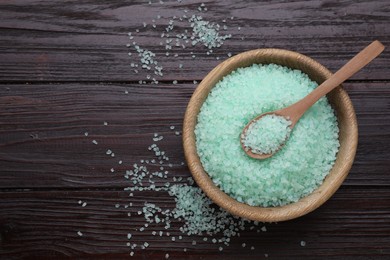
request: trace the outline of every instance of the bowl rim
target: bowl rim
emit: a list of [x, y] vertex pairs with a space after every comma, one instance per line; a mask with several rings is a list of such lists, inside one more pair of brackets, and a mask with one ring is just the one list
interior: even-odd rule
[[[266, 63], [274, 63], [293, 68], [297, 66], [302, 66], [307, 70], [312, 70], [318, 74], [314, 80], [320, 83], [332, 75], [330, 71], [318, 62], [307, 56], [296, 52], [283, 49], [269, 48], [252, 50], [240, 53], [226, 60], [218, 65], [212, 70], [208, 74], [201, 82], [195, 90], [189, 102], [184, 116], [183, 129], [183, 145], [185, 158], [190, 171], [194, 179], [198, 185], [212, 201], [222, 208], [234, 215], [247, 219], [256, 221], [269, 222], [285, 221], [299, 217], [308, 213], [314, 210], [320, 206], [334, 194], [347, 176], [352, 165], [356, 153], [358, 138], [358, 132], [356, 115], [351, 101], [348, 95], [341, 85], [330, 93], [337, 96], [346, 112], [342, 115], [347, 120], [347, 124], [343, 124], [348, 133], [344, 138], [342, 157], [339, 149], [335, 164], [320, 186], [310, 194], [293, 203], [282, 206], [274, 207], [269, 207], [251, 206], [247, 204], [239, 202], [225, 193], [218, 187], [217, 187], [204, 169], [197, 154], [195, 135], [194, 131], [197, 121], [197, 116], [204, 101], [217, 82], [232, 71], [240, 67], [246, 67], [255, 63], [260, 64], [259, 59], [267, 59], [271, 61]], [[244, 63], [248, 64], [243, 66], [238, 65]], [[338, 168], [335, 170], [336, 163]]]

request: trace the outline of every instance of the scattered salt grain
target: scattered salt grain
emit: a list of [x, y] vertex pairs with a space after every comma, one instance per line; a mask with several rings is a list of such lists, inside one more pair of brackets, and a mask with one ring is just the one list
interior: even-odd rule
[[81, 236], [79, 237], [83, 236], [83, 233], [81, 231], [79, 231], [77, 232], [78, 236]]
[[208, 21], [203, 20], [201, 16], [192, 15], [189, 21], [193, 30], [192, 37], [191, 36], [192, 42], [193, 47], [198, 43], [202, 43], [206, 47], [210, 49], [221, 46], [226, 39], [231, 38], [231, 35], [220, 35], [219, 30], [220, 26], [217, 24], [211, 23]]
[[96, 145], [99, 143], [95, 140], [93, 140], [92, 143]]
[[[199, 188], [191, 187], [194, 183], [193, 178], [174, 178], [172, 183], [166, 181], [169, 173], [166, 169], [172, 168], [173, 164], [169, 162], [168, 156], [154, 143], [148, 149], [155, 155], [156, 159], [139, 161], [146, 164], [141, 166], [134, 164], [132, 169], [126, 170], [124, 176], [131, 184], [124, 190], [131, 191], [141, 191], [145, 190], [166, 191], [174, 198], [176, 205], [174, 209], [162, 209], [156, 205], [145, 202], [142, 211], [135, 211], [140, 215], [144, 214], [146, 225], [136, 230], [143, 231], [151, 223], [161, 225], [167, 231], [165, 235], [169, 236], [171, 222], [175, 220], [183, 221], [180, 231], [187, 235], [208, 235], [213, 243], [228, 245], [232, 236], [239, 236], [239, 230], [245, 230], [244, 220], [235, 218], [222, 209], [216, 208], [213, 204], [202, 192]], [[161, 34], [161, 38], [165, 38], [160, 45], [165, 45], [165, 55], [176, 57], [180, 56], [174, 52], [176, 46], [185, 49], [186, 45], [202, 45], [206, 47], [208, 55], [213, 54], [213, 48], [219, 47], [232, 35], [223, 35], [220, 31], [222, 26], [205, 20], [200, 16], [193, 15], [188, 18], [186, 14], [182, 16], [170, 19], [164, 33]], [[127, 47], [133, 46], [138, 54], [140, 67], [145, 70], [149, 71], [146, 79], [152, 84], [158, 84], [157, 80], [152, 77], [152, 70], [156, 76], [162, 76], [162, 67], [157, 64], [155, 53], [142, 48], [134, 42]], [[175, 23], [177, 19], [181, 21], [188, 21], [190, 30], [185, 29], [183, 33], [175, 35]], [[145, 166], [155, 167], [159, 164], [160, 169], [155, 172], [148, 170]], [[157, 134], [152, 138], [155, 143], [164, 138]], [[145, 242], [138, 246], [143, 249], [147, 248], [149, 244]], [[152, 231], [151, 234], [163, 236], [163, 232]], [[200, 4], [201, 11], [207, 11], [205, 4]], [[212, 237], [217, 234], [223, 236], [218, 239]], [[155, 29], [155, 20], [153, 19], [151, 25]], [[140, 80], [139, 84], [146, 84], [145, 80]], [[139, 64], [133, 63], [133, 68], [137, 68]], [[176, 237], [171, 236], [171, 240], [176, 242]], [[175, 135], [180, 135], [180, 131], [174, 131]], [[136, 244], [132, 244], [130, 248], [135, 249]], [[177, 80], [173, 80], [172, 84], [178, 84]], [[179, 69], [183, 68], [183, 64], [179, 64]], [[175, 126], [170, 126], [170, 130], [174, 130]], [[191, 53], [191, 57], [196, 58], [195, 54]], [[168, 252], [164, 258], [169, 259]], [[197, 245], [194, 239], [191, 244]], [[194, 79], [193, 84], [199, 84]], [[224, 247], [217, 248], [222, 251]], [[188, 9], [183, 11], [188, 14]], [[147, 26], [145, 21], [142, 26]], [[138, 69], [133, 71], [138, 74]], [[203, 241], [208, 241], [206, 236]], [[158, 14], [157, 19], [162, 18]], [[224, 31], [228, 27], [224, 25]], [[134, 196], [130, 192], [129, 197]], [[177, 237], [181, 241], [181, 235]], [[186, 247], [182, 251], [187, 252]], [[176, 181], [181, 182], [178, 186]], [[130, 32], [129, 37], [133, 37]], [[182, 167], [185, 162], [181, 162]], [[129, 211], [127, 216], [131, 216]], [[130, 255], [134, 255], [133, 250]]]
[[301, 241], [300, 244], [303, 248], [304, 247], [306, 246], [306, 242], [305, 241]]

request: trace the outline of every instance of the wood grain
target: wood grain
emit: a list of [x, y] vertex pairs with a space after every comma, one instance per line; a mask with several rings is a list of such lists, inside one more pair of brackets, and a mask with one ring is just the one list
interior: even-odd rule
[[[13, 84], [0, 87], [0, 167], [2, 171], [0, 178], [0, 188], [89, 187], [121, 187], [124, 180], [122, 174], [113, 174], [109, 171], [113, 166], [117, 172], [123, 172], [141, 159], [153, 159], [153, 154], [146, 148], [153, 143], [153, 133], [160, 133], [165, 137], [161, 142], [161, 148], [166, 150], [175, 166], [174, 170], [178, 175], [189, 176], [188, 168], [179, 164], [184, 160], [180, 136], [174, 135], [176, 130], [181, 131], [183, 115], [189, 99], [195, 87], [193, 84], [165, 85], [101, 84]], [[390, 124], [388, 120], [390, 116], [390, 109], [388, 101], [390, 97], [390, 84], [386, 82], [367, 83], [363, 82], [353, 82], [344, 84], [352, 100], [356, 110], [359, 128], [359, 144], [354, 165], [344, 185], [390, 185], [389, 173], [390, 165]], [[116, 154], [115, 158], [109, 157], [105, 153], [108, 148]], [[94, 139], [98, 141], [98, 145], [91, 144]], [[86, 131], [90, 134], [87, 138], [83, 135]], [[168, 129], [172, 125], [176, 126], [175, 130]], [[104, 120], [108, 122], [108, 126], [103, 125]], [[119, 165], [118, 160], [123, 160], [123, 164]], [[130, 94], [125, 94], [126, 89]]]
[[[79, 2], [47, 1], [39, 0], [29, 1], [20, 0], [16, 1], [1, 1], [0, 6], [0, 61], [0, 80], [8, 82], [35, 81], [130, 81], [145, 80], [147, 72], [142, 71], [138, 74], [134, 73], [129, 63], [140, 61], [133, 49], [132, 58], [127, 56], [128, 49], [124, 45], [135, 40], [140, 46], [156, 53], [156, 58], [164, 68], [164, 77], [158, 80], [186, 80], [201, 79], [222, 60], [226, 59], [228, 52], [235, 54], [252, 49], [263, 48], [282, 48], [300, 52], [317, 60], [332, 71], [336, 71], [340, 67], [356, 53], [374, 39], [380, 40], [385, 46], [390, 46], [390, 28], [388, 24], [390, 17], [387, 0], [375, 1], [345, 1], [341, 3], [337, 1], [277, 1], [269, 2], [247, 1], [209, 1], [205, 2], [209, 11], [201, 13], [196, 11], [202, 1], [166, 1], [149, 5], [147, 1], [98, 2], [90, 0]], [[190, 13], [201, 14], [205, 19], [222, 24], [226, 18], [227, 34], [231, 33], [234, 38], [226, 40], [224, 45], [208, 57], [205, 47], [173, 48], [170, 56], [165, 56], [166, 51], [164, 47], [159, 45], [160, 37], [171, 17], [184, 15], [184, 9], [188, 9]], [[390, 79], [387, 71], [390, 58], [390, 53], [387, 49], [375, 62], [352, 78], [357, 79]], [[191, 29], [188, 22], [176, 22], [175, 31], [182, 32], [186, 29]], [[127, 32], [133, 32], [134, 40], [128, 40]], [[156, 20], [156, 30], [151, 26], [153, 18]], [[143, 21], [149, 24], [145, 29], [142, 25]], [[179, 63], [183, 63], [183, 68], [179, 70]], [[179, 54], [178, 58], [173, 57], [173, 53]], [[157, 15], [161, 15], [163, 19], [156, 19]], [[197, 59], [191, 58], [193, 51]], [[140, 32], [134, 33], [137, 28]]]
[[[1, 255], [6, 259], [32, 256], [50, 258], [62, 256], [101, 257], [127, 257], [130, 251], [126, 245], [128, 232], [133, 233], [132, 242], [140, 244], [146, 240], [151, 245], [145, 251], [135, 250], [137, 258], [144, 259], [151, 257], [162, 259], [165, 253], [169, 253], [172, 259], [192, 257], [194, 259], [204, 259], [236, 257], [263, 259], [266, 253], [270, 259], [291, 257], [298, 258], [308, 257], [320, 259], [331, 256], [346, 259], [353, 259], [357, 256], [385, 259], [390, 256], [389, 240], [390, 224], [390, 209], [389, 205], [390, 193], [388, 189], [374, 188], [370, 190], [362, 188], [353, 189], [346, 187], [340, 189], [326, 204], [314, 212], [297, 220], [275, 224], [266, 224], [267, 232], [256, 233], [257, 229], [242, 231], [240, 237], [232, 238], [231, 246], [225, 248], [222, 252], [218, 252], [219, 245], [203, 241], [201, 237], [183, 235], [181, 242], [172, 242], [168, 236], [152, 236], [151, 230], [165, 231], [163, 227], [148, 227], [144, 232], [136, 231], [145, 223], [143, 217], [136, 214], [145, 201], [151, 202], [164, 208], [174, 208], [174, 201], [164, 193], [148, 192], [137, 193], [130, 199], [126, 192], [118, 190], [95, 191], [5, 192], [1, 193], [0, 210]], [[176, 221], [170, 235], [176, 237], [182, 233], [177, 229], [183, 224]], [[129, 209], [114, 207], [118, 203], [123, 205], [132, 201], [134, 206]], [[87, 201], [87, 206], [81, 207], [77, 200]], [[306, 242], [306, 247], [299, 246], [302, 240]], [[80, 238], [76, 231], [81, 231], [84, 235]], [[192, 245], [192, 240], [197, 240], [197, 246]], [[241, 247], [242, 243], [247, 243], [246, 248]], [[188, 252], [184, 253], [182, 248], [187, 248]], [[255, 246], [254, 251], [250, 250], [250, 246]], [[128, 212], [132, 213], [131, 217], [126, 216]], [[279, 246], [283, 244], [283, 251]]]
[[[306, 217], [284, 223], [267, 225], [268, 232], [246, 231], [232, 241], [232, 245], [220, 254], [215, 245], [199, 241], [195, 247], [191, 245], [192, 238], [177, 244], [135, 231], [141, 222], [141, 217], [128, 218], [123, 208], [116, 209], [114, 204], [128, 202], [129, 196], [121, 190], [129, 184], [122, 176], [123, 171], [139, 160], [154, 157], [147, 149], [155, 132], [164, 134], [160, 147], [168, 152], [172, 162], [171, 176], [190, 176], [187, 167], [182, 165], [183, 157], [181, 137], [174, 134], [175, 130], [180, 130], [186, 105], [195, 88], [192, 80], [200, 80], [230, 52], [234, 54], [255, 48], [272, 47], [294, 50], [313, 57], [334, 72], [371, 40], [379, 39], [386, 46], [390, 46], [389, 5], [387, 0], [339, 1], [334, 0], [294, 1], [247, 1], [187, 0], [182, 3], [172, 0], [148, 5], [148, 1], [134, 0], [113, 1], [3, 0], [0, 6], [0, 259], [55, 259], [67, 257], [93, 259], [128, 259], [129, 251], [125, 244], [127, 231], [135, 232], [138, 241], [149, 240], [151, 245], [146, 251], [136, 251], [135, 259], [163, 259], [167, 251], [175, 259], [264, 259], [267, 253], [270, 259], [388, 259], [390, 254], [389, 172], [390, 166], [390, 101], [389, 53], [388, 49], [372, 64], [344, 85], [355, 106], [359, 125], [359, 143], [356, 159], [348, 179], [330, 201]], [[223, 25], [224, 18], [232, 37], [210, 55], [200, 46], [173, 50], [168, 57], [159, 45], [161, 33], [174, 15], [181, 16], [185, 8], [194, 14], [203, 1], [209, 10], [200, 14], [206, 19]], [[156, 53], [158, 62], [164, 67], [164, 77], [158, 78], [163, 84], [156, 86], [135, 84], [146, 79], [146, 71], [135, 74], [130, 64], [138, 61], [137, 55], [127, 56], [128, 32], [133, 32], [136, 43]], [[172, 199], [163, 194], [143, 192], [133, 197], [136, 206], [147, 200], [173, 208]], [[175, 22], [175, 31], [190, 29], [188, 22]], [[108, 157], [104, 152], [111, 148], [116, 154], [115, 158]], [[80, 198], [89, 204], [84, 209], [76, 203]], [[76, 234], [79, 229], [86, 235], [80, 238]], [[301, 239], [307, 242], [306, 248], [299, 245]], [[156, 31], [150, 24], [156, 18]], [[243, 242], [249, 245], [245, 248], [240, 247]], [[169, 125], [177, 126], [173, 132]], [[95, 138], [99, 145], [91, 144]], [[179, 232], [176, 225], [172, 233]], [[252, 243], [256, 250], [249, 250]], [[180, 80], [176, 86], [172, 80]], [[113, 166], [116, 173], [109, 172]], [[183, 252], [184, 245], [189, 251]]]

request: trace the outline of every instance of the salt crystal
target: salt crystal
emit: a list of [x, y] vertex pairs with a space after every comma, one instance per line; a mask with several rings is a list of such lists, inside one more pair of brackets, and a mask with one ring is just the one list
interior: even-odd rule
[[[240, 68], [223, 78], [213, 89], [200, 110], [195, 131], [197, 152], [203, 167], [219, 188], [238, 201], [253, 206], [271, 207], [285, 205], [297, 201], [320, 185], [327, 174], [333, 166], [339, 146], [337, 120], [331, 107], [325, 98], [316, 103], [300, 120], [291, 136], [284, 147], [272, 157], [272, 163], [268, 160], [252, 163], [252, 159], [245, 154], [236, 140], [246, 123], [256, 115], [290, 105], [305, 96], [317, 86], [309, 77], [300, 71], [273, 64], [261, 65], [256, 64], [245, 68]], [[228, 162], [228, 166], [224, 165], [223, 177], [217, 170], [222, 168], [221, 161]], [[244, 174], [247, 178], [237, 178], [237, 168]], [[253, 172], [261, 172], [261, 180], [253, 176]], [[223, 140], [223, 153], [221, 153], [221, 140]], [[280, 134], [269, 131], [274, 136]], [[261, 107], [257, 104], [261, 98]], [[230, 86], [241, 86], [234, 89]], [[240, 96], [239, 100], [232, 98]], [[220, 123], [216, 124], [216, 117]], [[278, 82], [276, 88], [274, 82]], [[316, 127], [312, 126], [316, 121]]]

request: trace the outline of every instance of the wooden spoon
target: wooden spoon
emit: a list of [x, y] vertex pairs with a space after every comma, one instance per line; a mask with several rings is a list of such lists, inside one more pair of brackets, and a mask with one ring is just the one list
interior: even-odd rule
[[[293, 129], [296, 124], [303, 114], [315, 103], [323, 96], [327, 94], [353, 75], [379, 55], [384, 50], [384, 46], [380, 42], [376, 40], [369, 45], [355, 56], [333, 75], [314, 90], [305, 97], [297, 102], [285, 108], [271, 112], [264, 113], [251, 120], [244, 128], [241, 136], [245, 136], [249, 126], [256, 122], [264, 116], [272, 114], [284, 117], [291, 122], [290, 128]], [[265, 159], [270, 157], [275, 153], [282, 148], [288, 137], [287, 135], [284, 143], [279, 146], [278, 150], [268, 154], [261, 154], [253, 153], [251, 148], [246, 147], [243, 142], [243, 138], [240, 138], [241, 145], [248, 156], [257, 159]]]

